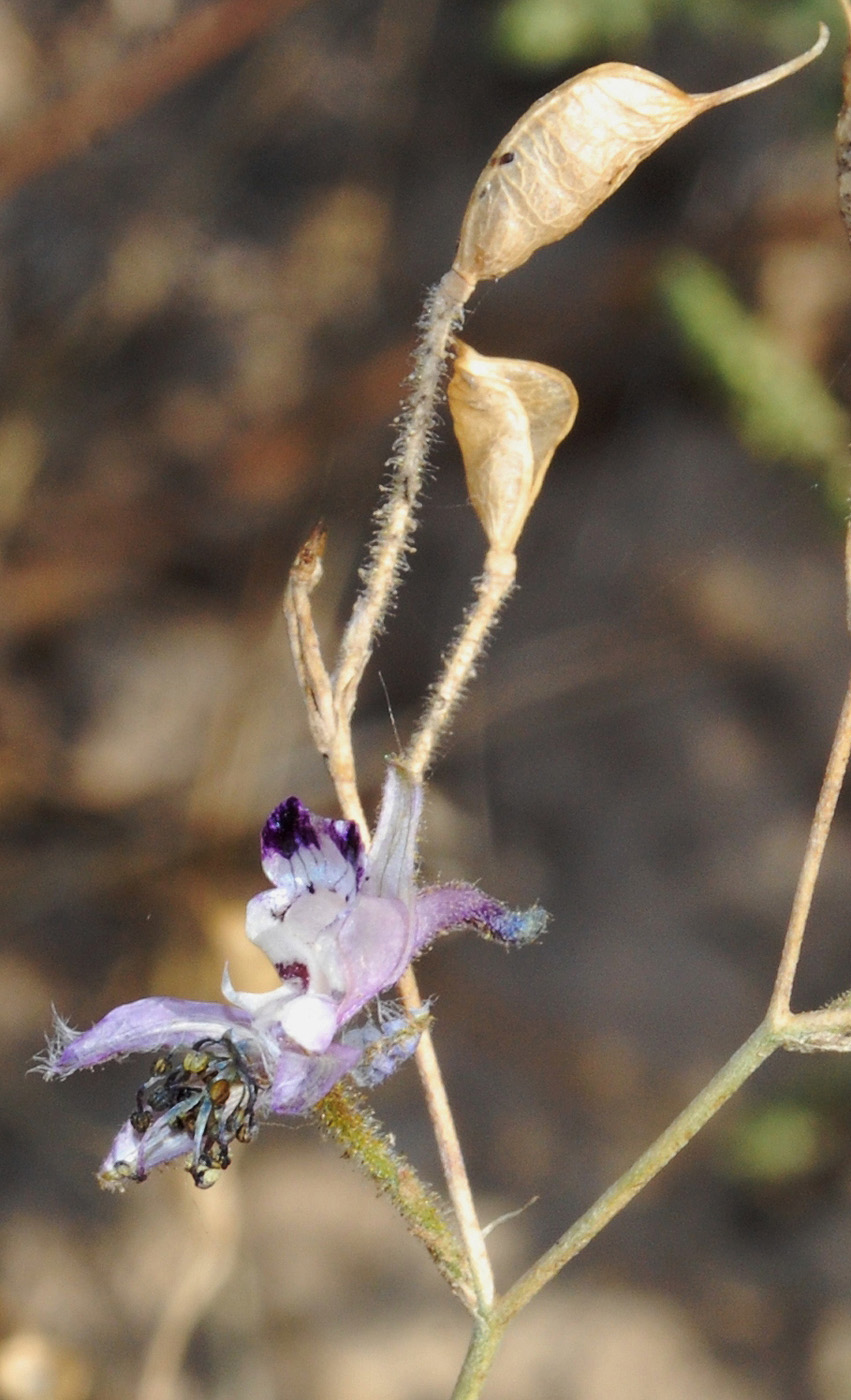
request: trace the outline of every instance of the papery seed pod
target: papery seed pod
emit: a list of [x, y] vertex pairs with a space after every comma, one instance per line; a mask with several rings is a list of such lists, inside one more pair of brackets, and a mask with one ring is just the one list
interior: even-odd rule
[[536, 250], [567, 235], [624, 182], [639, 162], [700, 113], [766, 87], [799, 70], [822, 52], [830, 35], [822, 24], [817, 41], [809, 51], [756, 77], [712, 93], [690, 95], [653, 73], [622, 63], [605, 63], [580, 74], [537, 101], [502, 140], [476, 183], [465, 214], [453, 268], [471, 287], [481, 279], [499, 278], [524, 263]]
[[579, 401], [571, 380], [561, 371], [533, 362], [484, 356], [458, 340], [454, 371], [447, 391], [455, 432], [462, 454], [470, 498], [485, 531], [491, 550], [511, 555], [537, 495], [554, 452], [574, 423]]

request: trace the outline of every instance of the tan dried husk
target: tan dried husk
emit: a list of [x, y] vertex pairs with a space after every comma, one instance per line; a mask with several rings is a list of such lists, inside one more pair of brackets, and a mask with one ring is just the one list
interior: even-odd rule
[[700, 113], [762, 89], [799, 70], [822, 52], [830, 35], [822, 24], [817, 41], [809, 51], [756, 77], [712, 93], [690, 95], [653, 73], [622, 63], [605, 63], [580, 74], [537, 101], [502, 140], [476, 183], [465, 214], [453, 269], [472, 288], [478, 280], [499, 278], [522, 264], [538, 249], [567, 235], [624, 182], [639, 162]]
[[485, 531], [492, 551], [512, 554], [556, 448], [571, 429], [579, 403], [573, 383], [565, 374], [551, 367], [533, 362], [484, 356], [458, 340], [454, 371], [447, 390], [455, 432], [463, 457], [469, 495]]

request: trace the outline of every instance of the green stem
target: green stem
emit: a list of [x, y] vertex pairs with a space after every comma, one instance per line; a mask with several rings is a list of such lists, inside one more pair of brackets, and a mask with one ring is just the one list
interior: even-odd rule
[[500, 1323], [494, 1314], [478, 1318], [464, 1362], [450, 1400], [477, 1400], [489, 1372], [497, 1350], [501, 1342], [505, 1324]]
[[560, 1238], [489, 1310], [479, 1313], [461, 1373], [452, 1394], [452, 1400], [478, 1400], [507, 1325], [520, 1310], [626, 1206], [665, 1167], [758, 1068], [783, 1042], [782, 1033], [775, 1032], [767, 1021], [762, 1023], [725, 1065], [636, 1162]]
[[422, 1181], [408, 1160], [395, 1150], [391, 1141], [361, 1096], [352, 1089], [338, 1085], [317, 1104], [313, 1113], [324, 1131], [342, 1147], [345, 1156], [356, 1163], [371, 1179], [381, 1193], [388, 1196], [412, 1233], [425, 1244], [439, 1271], [468, 1309], [475, 1308], [476, 1297], [468, 1262], [457, 1238], [447, 1221], [442, 1203], [436, 1193]]
[[[764, 1022], [696, 1097], [623, 1176], [610, 1187], [511, 1288], [496, 1305], [495, 1316], [501, 1328], [517, 1313], [631, 1201], [651, 1179], [656, 1176], [740, 1087], [778, 1046], [780, 1039]], [[460, 1392], [465, 1398], [479, 1393], [474, 1390]]]

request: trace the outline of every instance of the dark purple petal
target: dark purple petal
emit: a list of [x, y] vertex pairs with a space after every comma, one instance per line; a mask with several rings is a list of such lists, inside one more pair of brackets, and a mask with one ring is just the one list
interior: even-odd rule
[[537, 905], [526, 911], [514, 911], [473, 886], [460, 884], [427, 888], [418, 893], [415, 903], [415, 952], [421, 951], [438, 935], [458, 926], [472, 926], [483, 935], [509, 945], [521, 946], [535, 940], [544, 931], [549, 915]]
[[198, 1040], [208, 1038], [218, 1039], [229, 1032], [239, 1032], [252, 1038], [251, 1017], [235, 1008], [216, 1003], [193, 1002], [175, 998], [150, 997], [115, 1008], [87, 1031], [75, 1033], [58, 1021], [54, 1040], [44, 1058], [44, 1073], [47, 1078], [62, 1077], [82, 1068], [90, 1068], [133, 1053], [152, 1052], [193, 1045]]
[[268, 879], [283, 890], [291, 901], [300, 893], [311, 893], [320, 888], [338, 890], [346, 897], [355, 894], [364, 876], [364, 850], [357, 824], [350, 821], [328, 819], [314, 815], [294, 796], [272, 811], [261, 833], [261, 862]]
[[363, 847], [357, 822], [340, 819], [334, 820], [314, 816], [296, 797], [291, 797], [272, 811], [264, 826], [261, 835], [261, 860], [276, 854], [288, 860], [305, 849], [319, 849], [321, 834], [327, 835], [348, 864], [362, 873], [363, 859]]
[[311, 812], [293, 795], [275, 808], [265, 823], [261, 835], [261, 857], [265, 859], [270, 854], [276, 853], [289, 860], [297, 851], [305, 847], [319, 847], [319, 841]]
[[328, 836], [334, 841], [343, 857], [358, 873], [358, 885], [363, 877], [364, 869], [364, 852], [358, 823], [341, 819], [327, 822], [326, 829]]

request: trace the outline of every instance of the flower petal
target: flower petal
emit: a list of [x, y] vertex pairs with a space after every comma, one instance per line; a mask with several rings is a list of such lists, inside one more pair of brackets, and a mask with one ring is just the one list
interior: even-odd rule
[[345, 970], [346, 991], [338, 1010], [338, 1026], [348, 1020], [370, 1000], [398, 980], [410, 961], [413, 949], [413, 923], [408, 908], [398, 899], [361, 894], [351, 914], [340, 928], [339, 947]]
[[348, 907], [343, 896], [335, 891], [321, 888], [312, 893], [302, 893], [289, 903], [280, 889], [263, 892], [250, 900], [247, 909], [246, 929], [248, 938], [263, 950], [273, 963], [282, 980], [291, 980], [318, 992], [343, 991], [342, 973], [336, 947], [335, 926], [346, 913]]
[[355, 894], [364, 875], [364, 853], [358, 825], [352, 821], [332, 820], [315, 816], [294, 796], [273, 810], [264, 827], [261, 836], [261, 862], [268, 879], [293, 899], [300, 893], [321, 888], [335, 889], [345, 897]]
[[80, 1033], [72, 1031], [57, 1018], [55, 1035], [43, 1059], [43, 1071], [46, 1078], [63, 1077], [80, 1069], [93, 1067], [130, 1054], [189, 1046], [204, 1038], [218, 1039], [229, 1032], [239, 1032], [253, 1039], [249, 1017], [242, 1011], [216, 1003], [193, 1002], [175, 998], [150, 997], [115, 1008], [88, 1030]]
[[122, 1190], [127, 1183], [144, 1181], [152, 1169], [183, 1155], [190, 1155], [193, 1147], [193, 1138], [184, 1131], [156, 1120], [144, 1134], [139, 1134], [127, 1119], [120, 1129], [98, 1171], [98, 1182], [108, 1190]]
[[301, 993], [290, 984], [264, 993], [243, 992], [234, 988], [226, 965], [223, 975], [222, 984], [223, 993], [233, 1005], [250, 1015], [257, 1029], [262, 1028], [273, 1036], [278, 1030], [309, 1052], [322, 1052], [327, 1049], [338, 1028], [338, 1003], [331, 998], [309, 992]]
[[305, 1055], [295, 1051], [282, 1050], [272, 1084], [264, 1103], [270, 1113], [305, 1114], [357, 1063], [361, 1051], [356, 1047], [334, 1044], [322, 1055]]
[[421, 784], [414, 783], [404, 771], [391, 765], [387, 769], [381, 806], [373, 842], [369, 855], [369, 871], [366, 884], [372, 895], [395, 897], [408, 905], [413, 898], [417, 835], [422, 812], [423, 795]]

